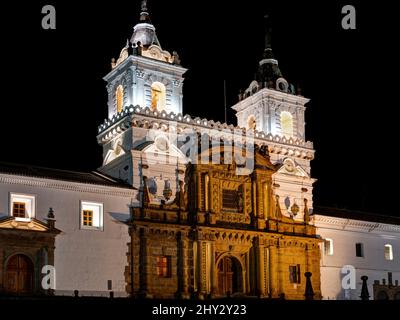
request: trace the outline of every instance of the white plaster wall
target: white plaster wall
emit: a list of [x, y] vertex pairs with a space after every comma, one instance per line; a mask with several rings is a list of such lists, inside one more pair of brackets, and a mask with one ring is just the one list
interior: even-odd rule
[[[36, 218], [42, 221], [46, 218], [49, 208], [53, 207], [56, 218], [56, 227], [63, 232], [56, 237], [55, 262], [56, 272], [56, 288], [58, 294], [72, 294], [74, 290], [79, 290], [82, 294], [91, 295], [108, 295], [107, 288], [107, 280], [112, 280], [113, 290], [117, 296], [125, 295], [125, 283], [124, 274], [127, 263], [127, 243], [129, 242], [128, 227], [121, 221], [129, 218], [129, 205], [134, 197], [109, 195], [90, 192], [71, 191], [18, 184], [12, 184], [0, 183], [0, 216], [9, 215], [9, 193], [12, 192], [36, 195]], [[104, 203], [104, 231], [84, 230], [80, 229], [80, 200]], [[125, 193], [125, 189], [114, 189], [119, 190]], [[67, 183], [72, 186], [79, 184]]]
[[[388, 272], [392, 272], [393, 282], [400, 279], [400, 232], [390, 232], [383, 230], [375, 230], [368, 232], [368, 229], [358, 229], [353, 228], [349, 230], [339, 228], [333, 225], [323, 225], [317, 222], [317, 233], [324, 239], [329, 238], [333, 240], [333, 255], [331, 256], [325, 254], [323, 245], [321, 248], [321, 290], [324, 299], [359, 299], [362, 283], [361, 276], [368, 275], [368, 288], [372, 300], [373, 296], [373, 286], [374, 280], [379, 280], [382, 284], [382, 279], [388, 280]], [[351, 265], [355, 267], [356, 271], [356, 290], [349, 290], [346, 294], [342, 287], [342, 277], [341, 270], [344, 265]], [[390, 261], [385, 259], [384, 252], [384, 248], [385, 244], [391, 244], [393, 248], [394, 259]], [[355, 243], [363, 243], [364, 249], [364, 257], [356, 257], [356, 252]]]

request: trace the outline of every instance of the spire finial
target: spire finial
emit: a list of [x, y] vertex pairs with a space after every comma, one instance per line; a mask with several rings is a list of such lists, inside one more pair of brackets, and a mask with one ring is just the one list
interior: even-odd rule
[[149, 15], [147, 5], [147, 0], [142, 0], [141, 5], [141, 12], [140, 21], [144, 22], [148, 22], [149, 20]]
[[147, 0], [142, 0], [141, 5], [141, 11], [144, 12], [148, 12], [147, 9]]
[[265, 49], [270, 49], [272, 48], [271, 43], [271, 35], [272, 29], [271, 29], [269, 16], [268, 14], [264, 16], [265, 22]]

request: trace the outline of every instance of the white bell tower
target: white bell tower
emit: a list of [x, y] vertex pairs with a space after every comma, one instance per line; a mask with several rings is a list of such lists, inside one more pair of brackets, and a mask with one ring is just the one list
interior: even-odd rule
[[256, 137], [268, 137], [264, 139], [258, 139], [257, 143], [268, 148], [271, 161], [279, 167], [278, 172], [273, 175], [273, 192], [280, 207], [282, 214], [297, 220], [303, 220], [305, 212], [312, 208], [313, 202], [313, 185], [316, 180], [311, 177], [311, 167], [310, 162], [314, 156], [313, 144], [305, 139], [305, 106], [310, 100], [297, 93], [294, 87], [283, 77], [277, 61], [273, 54], [271, 44], [271, 30], [267, 24], [264, 54], [259, 64], [256, 76], [247, 89], [239, 93], [239, 102], [232, 107], [236, 112], [238, 126], [250, 130], [254, 130]]
[[270, 28], [267, 28], [264, 53], [263, 57], [260, 61], [256, 77], [245, 91], [239, 94], [239, 102], [231, 108], [236, 111], [238, 126], [249, 129], [253, 129], [266, 134], [278, 135], [287, 139], [295, 139], [305, 140], [305, 122], [304, 117], [305, 109], [305, 105], [309, 100], [299, 95], [296, 95], [295, 87], [287, 82], [283, 77], [279, 67], [278, 62], [274, 57], [271, 46], [271, 35]]
[[167, 51], [163, 50], [157, 37], [155, 27], [151, 22], [147, 7], [147, 1], [142, 1], [140, 21], [134, 28], [133, 34], [130, 40], [128, 40], [126, 46], [121, 50], [119, 58], [112, 60], [112, 71], [103, 79], [107, 82], [108, 100], [108, 118], [110, 119], [115, 115], [123, 111], [124, 108], [131, 105], [135, 106], [139, 105], [142, 108], [150, 107], [149, 108], [160, 112], [164, 111], [168, 114], [172, 112], [176, 114], [182, 113], [182, 103], [183, 95], [182, 90], [183, 80], [183, 74], [188, 70], [181, 66], [178, 54], [174, 51], [172, 54]]
[[[107, 82], [108, 98], [108, 118], [99, 128], [98, 142], [103, 148], [103, 166], [99, 169], [104, 173], [127, 182], [136, 188], [140, 188], [145, 177], [153, 186], [151, 190], [158, 190], [155, 199], [168, 195], [170, 190], [175, 193], [182, 179], [180, 166], [176, 163], [184, 156], [169, 139], [169, 132], [165, 132], [161, 121], [171, 120], [182, 118], [182, 108], [184, 73], [188, 70], [181, 66], [179, 57], [176, 52], [170, 53], [162, 49], [149, 15], [146, 1], [142, 1], [140, 19], [133, 29], [133, 34], [121, 51], [118, 59], [112, 59], [112, 71], [103, 78]], [[161, 161], [162, 156], [169, 161]]]

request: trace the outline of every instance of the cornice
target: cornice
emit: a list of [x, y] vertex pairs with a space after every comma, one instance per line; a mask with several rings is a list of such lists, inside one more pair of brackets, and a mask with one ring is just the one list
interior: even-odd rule
[[[223, 138], [230, 135], [237, 134], [245, 135], [249, 132], [244, 128], [226, 124], [207, 119], [193, 118], [189, 115], [185, 115], [179, 114], [154, 111], [149, 108], [142, 108], [138, 106], [135, 107], [131, 105], [124, 108], [122, 112], [117, 114], [111, 119], [105, 120], [103, 124], [99, 126], [97, 139], [100, 144], [108, 143], [118, 135], [132, 127], [145, 128], [149, 129], [155, 126], [159, 128], [163, 127], [169, 132], [170, 122], [176, 123], [176, 129], [184, 129], [191, 128], [196, 131], [205, 130], [212, 130], [216, 132]], [[313, 143], [308, 141], [307, 142], [300, 139], [287, 138], [258, 131], [251, 132], [256, 144], [260, 145], [267, 145], [270, 153], [285, 155], [311, 160], [314, 159]]]
[[306, 109], [305, 105], [311, 100], [302, 96], [295, 95], [280, 91], [267, 88], [263, 88], [257, 92], [253, 95], [239, 102], [231, 108], [239, 113], [243, 111], [250, 105], [256, 104], [264, 100], [269, 101], [269, 100], [278, 102], [279, 103], [288, 103], [292, 106], [301, 108], [304, 110]]
[[98, 194], [122, 197], [126, 197], [133, 198], [134, 196], [135, 190], [126, 189], [117, 187], [110, 187], [98, 185], [87, 184], [64, 181], [22, 176], [16, 175], [12, 175], [0, 174], [0, 183], [4, 184], [17, 185], [21, 185], [31, 187], [43, 188], [85, 193], [94, 193]]
[[353, 231], [358, 229], [361, 232], [365, 232], [380, 231], [400, 233], [400, 226], [398, 225], [387, 224], [368, 221], [360, 220], [348, 219], [335, 217], [322, 215], [313, 215], [312, 217], [314, 224], [317, 228], [335, 228], [341, 230]]

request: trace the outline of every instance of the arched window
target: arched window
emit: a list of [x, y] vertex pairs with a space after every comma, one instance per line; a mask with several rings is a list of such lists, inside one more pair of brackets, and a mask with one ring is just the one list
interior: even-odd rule
[[392, 245], [388, 244], [386, 244], [385, 246], [385, 250], [384, 252], [386, 261], [387, 260], [393, 260], [393, 249]]
[[165, 85], [159, 82], [154, 82], [151, 86], [151, 107], [153, 111], [157, 110], [160, 111], [164, 110], [166, 106], [166, 90]]
[[124, 91], [122, 85], [119, 85], [116, 90], [116, 105], [117, 113], [120, 113], [122, 111], [124, 102]]
[[293, 118], [292, 114], [286, 111], [282, 111], [280, 116], [281, 128], [281, 134], [286, 137], [292, 137], [293, 135]]

